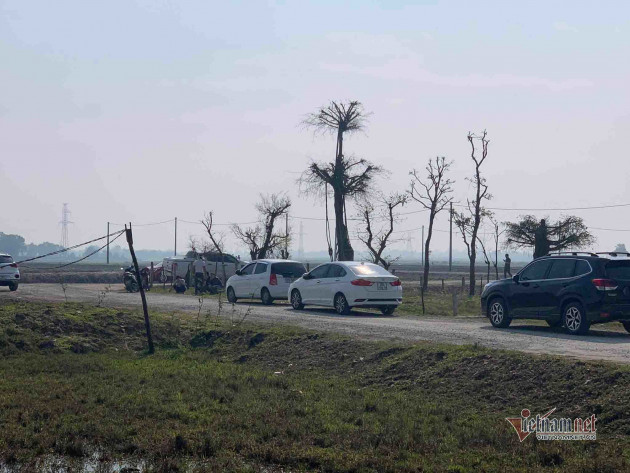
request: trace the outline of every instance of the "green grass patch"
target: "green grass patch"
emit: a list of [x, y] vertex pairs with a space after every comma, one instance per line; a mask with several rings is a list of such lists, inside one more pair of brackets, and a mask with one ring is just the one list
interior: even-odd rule
[[[149, 469], [168, 470], [188, 468], [212, 471], [315, 471], [378, 472], [421, 471], [566, 471], [570, 472], [627, 471], [630, 466], [629, 409], [630, 369], [615, 364], [582, 362], [483, 349], [475, 346], [366, 342], [287, 327], [264, 328], [183, 314], [152, 314], [158, 351], [153, 357], [144, 354], [142, 314], [76, 304], [33, 304], [0, 304], [0, 335], [5, 342], [0, 368], [0, 459], [10, 465], [31, 466], [52, 454], [66, 460], [85, 461], [97, 450], [104, 459], [139, 458], [147, 461]], [[598, 440], [594, 442], [545, 442], [530, 438], [521, 444], [504, 417], [515, 416], [526, 407], [537, 413], [556, 406], [563, 417], [598, 415]], [[54, 347], [38, 344], [42, 339], [54, 341]], [[91, 349], [76, 350], [74, 343]]]

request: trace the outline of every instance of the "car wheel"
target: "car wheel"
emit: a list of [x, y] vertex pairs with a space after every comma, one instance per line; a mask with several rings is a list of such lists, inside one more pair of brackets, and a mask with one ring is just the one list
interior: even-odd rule
[[630, 322], [628, 322], [624, 321], [623, 323], [622, 321], [622, 324], [626, 330], [626, 331], [630, 333]]
[[563, 324], [570, 334], [583, 334], [587, 333], [590, 327], [590, 323], [586, 318], [586, 314], [581, 304], [574, 302], [565, 306], [563, 313]]
[[165, 273], [162, 271], [161, 273], [160, 271], [159, 277], [158, 279], [160, 283], [165, 283], [167, 282], [167, 278]]
[[271, 296], [267, 288], [263, 288], [261, 292], [261, 300], [264, 305], [270, 305], [272, 304], [274, 300]]
[[558, 319], [560, 320], [546, 320], [546, 322], [550, 327], [554, 328], [561, 327], [562, 325], [562, 319]]
[[338, 294], [335, 296], [334, 303], [335, 309], [338, 314], [343, 315], [347, 315], [349, 314], [351, 309], [344, 295], [342, 294]]
[[389, 307], [384, 307], [380, 309], [383, 315], [392, 315], [394, 312], [396, 308], [396, 306], [387, 306]]
[[10, 291], [16, 291], [18, 289], [18, 285], [20, 284], [16, 283], [11, 283], [9, 286]]
[[237, 301], [237, 297], [236, 299], [235, 293], [232, 287], [229, 287], [227, 290], [227, 296], [228, 302], [232, 303], [236, 303]]
[[292, 291], [291, 298], [291, 304], [294, 310], [302, 310], [304, 307], [304, 303], [303, 305], [301, 295], [299, 291], [300, 290], [295, 289]]
[[501, 328], [507, 328], [511, 322], [505, 302], [500, 298], [496, 298], [491, 300], [488, 306], [488, 317], [491, 323], [494, 327]]

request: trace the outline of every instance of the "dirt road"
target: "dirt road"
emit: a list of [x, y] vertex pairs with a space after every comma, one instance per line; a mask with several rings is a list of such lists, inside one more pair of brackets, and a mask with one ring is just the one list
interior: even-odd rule
[[[605, 360], [624, 363], [630, 363], [630, 335], [610, 324], [597, 326], [587, 336], [570, 336], [557, 329], [515, 321], [509, 329], [494, 329], [485, 318], [413, 317], [384, 317], [379, 314], [355, 313], [348, 316], [340, 316], [330, 310], [322, 309], [294, 311], [287, 305], [262, 306], [259, 302], [239, 303], [234, 306], [226, 303], [222, 310], [222, 317], [244, 318], [253, 323], [289, 324], [319, 331], [327, 331], [364, 338], [412, 341], [429, 341], [456, 344], [479, 344], [486, 347], [565, 356], [586, 359]], [[0, 288], [0, 299], [14, 299], [48, 301], [64, 301], [63, 291], [60, 284], [24, 284], [13, 294], [6, 288]], [[198, 298], [186, 295], [149, 293], [148, 298], [149, 307], [165, 312], [180, 311], [198, 312]], [[68, 285], [66, 294], [69, 301], [96, 303], [105, 286], [97, 284]], [[141, 306], [140, 295], [123, 292], [121, 285], [114, 285], [104, 298], [103, 305], [111, 307]], [[217, 300], [205, 297], [202, 310], [216, 315], [218, 308]]]

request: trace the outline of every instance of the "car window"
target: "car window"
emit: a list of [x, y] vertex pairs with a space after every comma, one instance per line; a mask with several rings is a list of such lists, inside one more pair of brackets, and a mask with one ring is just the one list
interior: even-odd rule
[[329, 264], [325, 264], [320, 266], [319, 266], [311, 271], [310, 273], [311, 275], [314, 279], [318, 279], [325, 278], [328, 271], [331, 265]]
[[255, 270], [255, 274], [262, 274], [266, 272], [267, 268], [267, 264], [265, 263], [258, 263], [256, 266]]
[[377, 265], [369, 263], [365, 263], [363, 264], [350, 266], [350, 269], [358, 276], [392, 276], [389, 272], [383, 268]]
[[330, 270], [328, 274], [328, 277], [335, 277], [333, 278], [343, 277], [347, 275], [346, 271], [342, 266], [338, 265], [332, 265]]
[[0, 255], [0, 263], [13, 263], [13, 259], [11, 256], [5, 255]]
[[588, 274], [591, 270], [591, 268], [588, 262], [584, 260], [577, 260], [576, 266], [574, 274], [577, 276]]
[[626, 280], [630, 280], [630, 261], [611, 261], [606, 264], [606, 273], [609, 278], [615, 279]]
[[551, 263], [551, 260], [545, 260], [541, 261], [538, 261], [531, 264], [522, 271], [519, 276], [522, 281], [535, 280], [539, 280], [544, 279], [546, 273]]
[[252, 274], [254, 270], [255, 264], [252, 263], [244, 267], [241, 271], [242, 275], [250, 275]]
[[306, 271], [304, 265], [300, 263], [286, 262], [288, 263], [273, 263], [271, 267], [271, 272], [278, 275], [285, 277], [300, 278]]
[[556, 279], [569, 278], [573, 277], [576, 263], [576, 260], [572, 259], [554, 259], [551, 268], [547, 277], [547, 279]]

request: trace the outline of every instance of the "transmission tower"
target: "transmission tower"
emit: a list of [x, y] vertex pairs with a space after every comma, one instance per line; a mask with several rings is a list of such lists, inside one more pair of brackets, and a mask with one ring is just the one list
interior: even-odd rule
[[302, 260], [304, 257], [304, 241], [303, 243], [304, 236], [303, 223], [304, 222], [300, 221], [299, 234], [299, 240], [298, 255], [298, 259]]
[[70, 212], [68, 207], [69, 203], [63, 203], [62, 210], [62, 218], [61, 223], [62, 227], [61, 242], [61, 246], [66, 249], [69, 245], [68, 236], [68, 225], [73, 223], [69, 221]]

